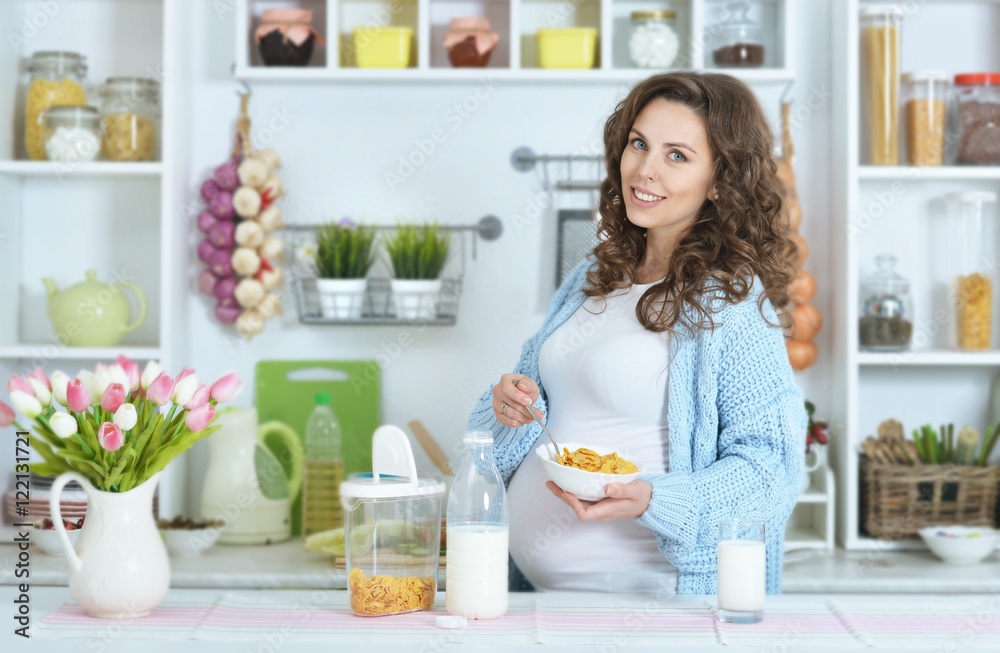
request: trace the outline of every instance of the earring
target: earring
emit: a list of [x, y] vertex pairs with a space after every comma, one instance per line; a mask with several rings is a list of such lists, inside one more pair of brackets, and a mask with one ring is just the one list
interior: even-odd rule
[[714, 199], [717, 200], [719, 199], [719, 194], [717, 193], [714, 194]]

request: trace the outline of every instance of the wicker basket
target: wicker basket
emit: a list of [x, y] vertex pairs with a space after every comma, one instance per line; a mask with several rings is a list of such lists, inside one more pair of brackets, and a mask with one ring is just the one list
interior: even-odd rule
[[897, 540], [916, 537], [920, 528], [942, 525], [958, 525], [991, 527], [995, 525], [1000, 468], [993, 464], [985, 467], [957, 465], [901, 465], [876, 463], [866, 456], [861, 456], [861, 528], [876, 539]]

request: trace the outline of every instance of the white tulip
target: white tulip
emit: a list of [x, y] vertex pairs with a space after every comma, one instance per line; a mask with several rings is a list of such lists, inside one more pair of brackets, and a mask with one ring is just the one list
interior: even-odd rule
[[52, 395], [59, 404], [65, 407], [67, 406], [67, 400], [66, 393], [68, 384], [71, 380], [69, 376], [60, 370], [53, 373], [50, 377], [50, 382], [52, 385]]
[[141, 375], [140, 384], [143, 390], [147, 390], [149, 386], [162, 371], [162, 369], [156, 361], [150, 360], [147, 364]]
[[112, 384], [114, 380], [109, 367], [99, 363], [94, 374], [95, 383], [98, 393], [98, 398], [102, 397], [108, 386]]
[[61, 438], [67, 438], [78, 432], [78, 425], [76, 419], [72, 416], [63, 412], [56, 412], [48, 419], [54, 433]]
[[11, 403], [15, 409], [29, 419], [33, 419], [42, 413], [42, 406], [37, 398], [23, 391], [15, 390], [10, 393]]
[[51, 393], [46, 385], [37, 379], [29, 376], [25, 379], [32, 388], [36, 397], [42, 406], [48, 406], [51, 402]]
[[178, 406], [183, 406], [191, 401], [194, 393], [197, 389], [199, 382], [195, 374], [190, 374], [179, 381], [175, 383], [172, 398], [173, 403]]
[[128, 375], [122, 366], [116, 363], [109, 366], [109, 371], [112, 379], [112, 383], [121, 383], [124, 388], [129, 389], [130, 387], [130, 380]]
[[130, 403], [123, 403], [114, 414], [113, 419], [113, 423], [117, 425], [124, 431], [132, 429], [137, 424], [137, 413], [134, 405]]
[[88, 392], [90, 400], [89, 404], [93, 407], [100, 404], [101, 394], [103, 394], [103, 387], [99, 393], [96, 379], [94, 373], [87, 370], [81, 369], [76, 378], [82, 383]]

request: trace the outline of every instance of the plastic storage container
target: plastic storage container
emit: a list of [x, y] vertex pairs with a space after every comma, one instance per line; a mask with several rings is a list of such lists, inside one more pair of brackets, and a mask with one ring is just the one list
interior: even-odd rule
[[102, 140], [102, 152], [105, 159], [113, 161], [152, 161], [155, 156], [160, 117], [159, 100], [159, 82], [149, 78], [117, 77], [108, 78], [103, 89], [103, 100], [101, 111], [104, 124], [104, 134]]
[[628, 46], [630, 60], [636, 68], [666, 68], [672, 65], [679, 51], [679, 39], [673, 24], [677, 13], [667, 10], [643, 10], [630, 13], [630, 25]]
[[586, 69], [594, 67], [596, 50], [597, 34], [597, 29], [592, 27], [566, 27], [564, 28], [541, 28], [537, 30], [536, 37], [537, 41], [540, 67], [548, 69]]
[[888, 254], [881, 254], [875, 258], [877, 269], [875, 273], [864, 278], [860, 283], [859, 332], [859, 341], [861, 349], [867, 351], [903, 351], [909, 348], [913, 329], [913, 305], [909, 281], [893, 270], [897, 261], [896, 257]]
[[1000, 164], [1000, 73], [970, 73], [956, 75], [954, 79], [955, 97], [952, 130], [959, 134], [954, 161], [959, 164], [992, 165]]
[[493, 454], [493, 434], [489, 431], [468, 431], [464, 438], [465, 454], [450, 491], [447, 510], [446, 605], [449, 614], [463, 616], [469, 619], [488, 619], [502, 616], [508, 608], [508, 515], [505, 491]]
[[879, 5], [860, 9], [860, 34], [862, 49], [862, 101], [867, 108], [866, 112], [870, 142], [870, 163], [874, 165], [897, 165], [899, 161], [899, 102], [901, 26], [903, 12], [900, 7], [893, 5]]
[[428, 609], [434, 605], [440, 553], [441, 506], [446, 486], [440, 480], [418, 479], [410, 443], [404, 432], [396, 426], [381, 426], [373, 435], [372, 474], [371, 478], [353, 477], [341, 485], [341, 498], [345, 511], [345, 545], [351, 608], [354, 615], [379, 616]]
[[939, 166], [943, 163], [947, 106], [946, 96], [947, 76], [943, 71], [921, 71], [908, 73], [902, 76], [906, 137], [907, 164], [922, 166]]
[[[983, 191], [950, 193], [945, 196], [946, 208], [944, 266], [944, 272], [947, 282], [947, 299], [954, 311], [954, 344], [958, 349], [974, 351], [985, 350], [991, 348], [993, 295], [991, 265], [996, 255], [996, 225], [991, 215], [996, 202], [996, 193]], [[932, 255], [942, 254], [936, 250]]]
[[45, 111], [41, 117], [45, 126], [45, 153], [48, 160], [57, 162], [70, 163], [88, 162], [96, 159], [101, 149], [101, 129], [99, 113], [95, 107], [87, 106], [54, 106]]
[[43, 112], [54, 106], [88, 106], [86, 90], [86, 73], [87, 67], [83, 56], [74, 52], [40, 51], [34, 53], [26, 66], [30, 76], [27, 87], [25, 105], [25, 147], [28, 158], [34, 160], [45, 160], [46, 127], [41, 118]]
[[760, 26], [748, 18], [750, 3], [745, 0], [726, 4], [727, 14], [730, 18], [723, 23], [712, 49], [712, 64], [717, 67], [729, 67], [750, 68], [763, 66], [766, 52], [763, 31]]
[[410, 64], [410, 55], [413, 36], [413, 29], [409, 27], [378, 27], [366, 26], [354, 28], [353, 35], [357, 66], [364, 68], [407, 68]]
[[332, 399], [330, 393], [315, 393], [315, 407], [307, 422], [305, 433], [305, 451], [303, 467], [302, 502], [302, 532], [303, 538], [316, 533], [343, 527], [343, 507], [340, 500], [340, 486], [344, 479], [344, 462], [341, 451], [342, 439], [341, 427], [331, 407]]

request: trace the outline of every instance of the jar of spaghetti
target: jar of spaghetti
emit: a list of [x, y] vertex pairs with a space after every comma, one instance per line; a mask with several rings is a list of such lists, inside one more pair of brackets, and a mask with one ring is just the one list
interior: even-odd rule
[[44, 111], [56, 106], [88, 106], [85, 77], [87, 68], [84, 56], [74, 52], [50, 51], [34, 52], [27, 66], [29, 76], [25, 103], [25, 128], [24, 141], [27, 158], [34, 160], [46, 160], [46, 125], [43, 118]]
[[862, 101], [866, 108], [870, 146], [870, 163], [874, 165], [899, 165], [899, 132], [900, 33], [903, 12], [900, 7], [893, 5], [868, 6], [860, 10], [860, 29], [862, 57]]
[[908, 73], [902, 76], [906, 133], [906, 160], [908, 165], [927, 166], [940, 166], [943, 161], [947, 104], [945, 98], [947, 82], [947, 75], [942, 71], [921, 71]]

